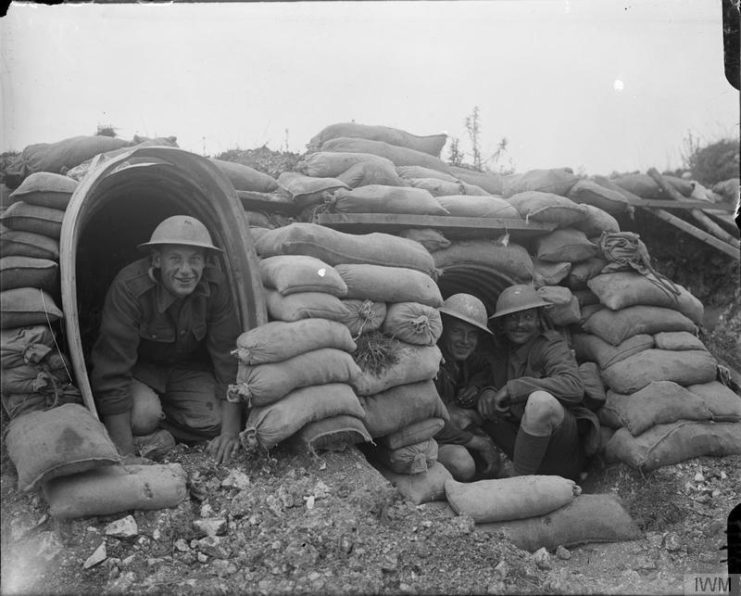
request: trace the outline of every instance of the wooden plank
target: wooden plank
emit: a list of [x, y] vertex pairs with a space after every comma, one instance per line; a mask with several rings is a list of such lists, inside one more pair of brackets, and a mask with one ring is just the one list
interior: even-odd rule
[[674, 200], [631, 198], [630, 203], [636, 206], [645, 207], [653, 207], [672, 210], [685, 210], [700, 209], [704, 211], [711, 210], [715, 212], [732, 214], [735, 210], [733, 206], [721, 204], [710, 203], [706, 201], [691, 200], [687, 200], [680, 202]]
[[[728, 233], [701, 211], [697, 209], [693, 209], [689, 213], [705, 227], [708, 231], [721, 240], [737, 248], [739, 247], [739, 241]], [[686, 202], [686, 199], [664, 179], [662, 175], [654, 168], [650, 168], [647, 173], [659, 186], [667, 195], [678, 202]]]
[[732, 257], [737, 260], [741, 261], [741, 251], [737, 248], [719, 239], [708, 232], [702, 231], [686, 221], [662, 210], [645, 208], [644, 210], [671, 224], [687, 233]]
[[314, 218], [314, 223], [342, 230], [358, 230], [371, 228], [375, 231], [397, 231], [410, 228], [431, 228], [446, 232], [477, 232], [481, 233], [508, 232], [513, 235], [544, 235], [556, 229], [556, 224], [550, 223], [526, 222], [522, 219], [482, 218], [402, 214], [360, 213], [317, 213]]

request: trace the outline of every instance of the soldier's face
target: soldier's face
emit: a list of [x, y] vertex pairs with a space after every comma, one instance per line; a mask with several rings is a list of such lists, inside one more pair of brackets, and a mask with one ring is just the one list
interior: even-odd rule
[[451, 317], [445, 322], [443, 333], [443, 342], [446, 349], [453, 358], [458, 361], [463, 361], [470, 357], [476, 349], [478, 344], [479, 332], [478, 328], [468, 323]]
[[183, 298], [191, 294], [196, 288], [202, 277], [205, 264], [205, 254], [203, 249], [186, 246], [174, 245], [166, 245], [154, 252], [152, 264], [155, 268], [159, 268], [162, 283], [168, 291], [178, 298]]
[[539, 334], [540, 330], [537, 308], [534, 308], [504, 316], [502, 321], [504, 332], [509, 341], [517, 345], [521, 345], [525, 344]]

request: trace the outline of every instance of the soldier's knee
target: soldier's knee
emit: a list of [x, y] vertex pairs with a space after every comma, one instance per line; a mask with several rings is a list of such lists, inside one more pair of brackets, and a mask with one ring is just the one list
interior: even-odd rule
[[158, 396], [154, 390], [148, 386], [134, 379], [131, 386], [132, 403], [131, 419], [132, 435], [143, 435], [151, 433], [158, 427], [163, 415], [162, 405]]
[[475, 461], [469, 451], [463, 445], [440, 445], [438, 449], [438, 462], [442, 464], [452, 475], [458, 482], [466, 482], [472, 480], [475, 475], [476, 469]]

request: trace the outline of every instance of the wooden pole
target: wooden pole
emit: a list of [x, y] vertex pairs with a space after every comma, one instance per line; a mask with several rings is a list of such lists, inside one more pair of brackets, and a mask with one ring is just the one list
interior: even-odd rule
[[[706, 228], [711, 233], [718, 238], [738, 249], [741, 244], [739, 240], [724, 230], [699, 209], [691, 209], [690, 214]], [[668, 196], [677, 201], [682, 202], [685, 200], [683, 196], [667, 182], [659, 172], [654, 168], [650, 168], [647, 173], [659, 186]]]

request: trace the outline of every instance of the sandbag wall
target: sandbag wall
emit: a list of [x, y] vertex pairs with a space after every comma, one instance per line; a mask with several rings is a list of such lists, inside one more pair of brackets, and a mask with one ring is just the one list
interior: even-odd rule
[[28, 412], [45, 409], [66, 403], [81, 403], [82, 398], [71, 377], [71, 368], [64, 353], [60, 350], [55, 331], [63, 315], [58, 305], [60, 294], [59, 261], [59, 240], [65, 209], [77, 185], [75, 180], [64, 175], [47, 172], [36, 172], [27, 177], [10, 196], [11, 204], [1, 217], [0, 242], [0, 310], [2, 314], [2, 329], [0, 333], [0, 357], [2, 372], [2, 404], [11, 419]]
[[[265, 408], [252, 408], [242, 440], [251, 448], [255, 443], [267, 448], [294, 435], [314, 449], [338, 442], [369, 442], [376, 438], [376, 455], [388, 466], [403, 473], [423, 472], [436, 461], [436, 444], [432, 438], [440, 428], [447, 413], [431, 380], [438, 372], [441, 355], [435, 344], [442, 330], [438, 308], [443, 302], [434, 280], [435, 264], [429, 253], [416, 241], [380, 233], [361, 235], [347, 234], [314, 224], [298, 222], [262, 233], [256, 243], [271, 323], [243, 334], [239, 341], [240, 380], [229, 393], [255, 403], [255, 393], [246, 379], [265, 364], [248, 363], [258, 336], [285, 338], [287, 347], [275, 347], [274, 361], [292, 364], [285, 356], [308, 344], [299, 326], [333, 328], [347, 354], [333, 363], [329, 351], [315, 354], [317, 361], [293, 367], [305, 380], [312, 375], [304, 369], [312, 367], [328, 375], [342, 374], [341, 380], [331, 377], [333, 382], [345, 382], [347, 400], [354, 405], [351, 411], [337, 413], [343, 416], [334, 429], [328, 420], [318, 429], [316, 418], [296, 419], [301, 408], [286, 409], [286, 418], [276, 423], [277, 432], [269, 438], [260, 426]], [[348, 414], [362, 421], [362, 429], [349, 433]], [[316, 349], [323, 334], [313, 331], [311, 346]], [[373, 355], [382, 350], [382, 359]], [[321, 433], [321, 443], [313, 439]]]

